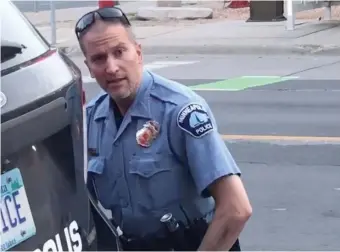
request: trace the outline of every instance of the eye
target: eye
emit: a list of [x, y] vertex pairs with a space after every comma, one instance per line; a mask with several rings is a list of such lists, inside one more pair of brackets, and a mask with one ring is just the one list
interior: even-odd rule
[[93, 57], [92, 60], [94, 62], [96, 62], [105, 61], [106, 57], [105, 55], [97, 55]]
[[124, 50], [121, 48], [118, 49], [114, 51], [114, 55], [116, 58], [120, 58], [122, 55]]

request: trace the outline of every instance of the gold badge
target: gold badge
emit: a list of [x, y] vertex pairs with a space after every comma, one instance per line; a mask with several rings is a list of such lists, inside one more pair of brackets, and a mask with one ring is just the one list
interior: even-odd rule
[[152, 121], [147, 121], [143, 126], [143, 128], [137, 131], [136, 136], [137, 143], [141, 146], [146, 148], [151, 146], [152, 141], [158, 136], [160, 127], [158, 122]]

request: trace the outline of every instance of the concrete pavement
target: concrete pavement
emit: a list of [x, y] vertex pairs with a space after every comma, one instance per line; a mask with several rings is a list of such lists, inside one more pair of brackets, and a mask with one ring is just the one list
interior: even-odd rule
[[[56, 20], [59, 27], [64, 27], [66, 23], [71, 23], [70, 25], [66, 25], [66, 27], [73, 27], [76, 21], [84, 14], [98, 7], [98, 1], [59, 1], [60, 8], [56, 10]], [[39, 3], [39, 6], [44, 6], [44, 8], [38, 12], [32, 11], [27, 11], [24, 4], [20, 2], [19, 4], [15, 2], [18, 7], [23, 10], [24, 13], [31, 22], [35, 25], [39, 27], [44, 26], [50, 26], [50, 10], [46, 7], [49, 5], [45, 5], [49, 2], [43, 3]], [[146, 1], [123, 1], [121, 5], [117, 6], [120, 8], [129, 16], [133, 16], [139, 8], [145, 6]], [[154, 7], [156, 3], [152, 1], [147, 4]], [[82, 4], [82, 7], [75, 7], [72, 5], [79, 5]], [[67, 3], [69, 8], [65, 8]], [[26, 4], [26, 1], [23, 2]], [[58, 7], [58, 4], [55, 5]]]
[[300, 22], [300, 26], [295, 31], [286, 31], [283, 22], [279, 23], [246, 23], [243, 21], [220, 21], [215, 23], [201, 24], [185, 28], [152, 38], [148, 38], [140, 40], [147, 52], [160, 53], [177, 53], [190, 54], [194, 53], [237, 54], [303, 54], [340, 55], [340, 47], [337, 42], [340, 37], [340, 30], [339, 21], [329, 22]]
[[[141, 43], [144, 49], [145, 54], [262, 54], [278, 55], [280, 54], [311, 55], [323, 55], [340, 56], [340, 46], [338, 42], [340, 39], [340, 21], [298, 21], [295, 31], [286, 31], [284, 22], [261, 23], [247, 22], [240, 20], [211, 20], [207, 22], [200, 23], [199, 21], [164, 22], [134, 21], [134, 16], [137, 9], [136, 3], [126, 3], [120, 7], [130, 14], [134, 27], [134, 30], [138, 39]], [[88, 11], [96, 7], [88, 7], [57, 10], [56, 16], [58, 23], [57, 35], [58, 41], [57, 46], [63, 48], [71, 55], [76, 55], [80, 53], [80, 50], [73, 32], [75, 20]], [[51, 29], [49, 25], [49, 11], [44, 12], [32, 13], [25, 13], [28, 18], [32, 21], [48, 40], [51, 36]], [[150, 1], [150, 5], [155, 4], [154, 2]], [[146, 3], [141, 2], [139, 6]]]
[[[46, 11], [50, 10], [51, 5], [50, 1], [24, 0], [13, 0], [14, 4], [21, 10], [19, 11], [28, 12], [33, 12]], [[80, 1], [82, 0], [76, 1], [64, 1], [53, 0], [54, 8], [58, 9], [62, 9], [79, 8], [90, 6], [96, 6], [98, 3], [98, 1], [94, 0]]]

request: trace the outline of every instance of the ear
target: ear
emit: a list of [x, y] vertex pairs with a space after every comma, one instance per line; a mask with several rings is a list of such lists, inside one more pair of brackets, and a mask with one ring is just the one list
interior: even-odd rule
[[91, 77], [94, 78], [94, 77], [91, 70], [89, 66], [89, 64], [86, 58], [84, 61], [84, 62], [88, 69]]
[[136, 42], [135, 41], [135, 46], [138, 57], [139, 63], [142, 63], [143, 61], [142, 49], [141, 44], [140, 44]]

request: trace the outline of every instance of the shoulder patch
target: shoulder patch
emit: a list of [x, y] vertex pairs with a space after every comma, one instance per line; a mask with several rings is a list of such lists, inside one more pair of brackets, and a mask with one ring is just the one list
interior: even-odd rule
[[207, 112], [203, 106], [197, 103], [190, 103], [181, 109], [178, 114], [177, 119], [177, 124], [180, 128], [194, 137], [199, 138], [207, 134], [213, 130], [214, 128], [210, 118]]

